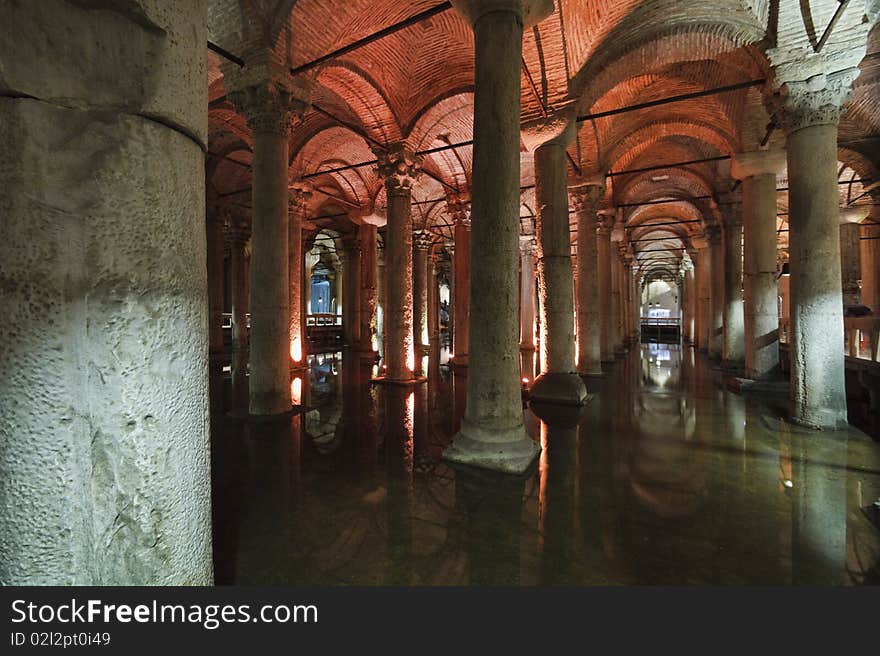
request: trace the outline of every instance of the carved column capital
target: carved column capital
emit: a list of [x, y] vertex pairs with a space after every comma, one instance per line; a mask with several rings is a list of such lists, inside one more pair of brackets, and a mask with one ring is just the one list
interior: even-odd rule
[[311, 91], [303, 80], [294, 80], [283, 67], [270, 63], [246, 64], [242, 69], [229, 72], [225, 79], [228, 91], [228, 98], [244, 117], [253, 132], [266, 132], [278, 134], [287, 134], [293, 122], [298, 119], [308, 110]]
[[299, 212], [302, 216], [306, 212], [308, 205], [313, 193], [313, 188], [307, 183], [300, 181], [295, 181], [289, 188], [288, 203], [290, 212]]
[[605, 215], [599, 215], [597, 218], [597, 234], [604, 236], [610, 236], [615, 223], [615, 218]]
[[419, 176], [422, 159], [409, 150], [401, 143], [397, 143], [385, 148], [373, 148], [378, 161], [377, 170], [379, 177], [384, 178], [387, 194], [398, 194], [409, 193], [413, 184]]
[[569, 186], [569, 196], [576, 212], [589, 211], [595, 211], [604, 196], [605, 192], [604, 179], [598, 180], [593, 181], [583, 182]]
[[433, 235], [430, 231], [422, 229], [413, 231], [413, 249], [421, 251], [429, 251], [433, 245], [434, 241]]
[[453, 193], [447, 195], [447, 211], [456, 224], [460, 223], [470, 228], [470, 213], [471, 201], [470, 194], [465, 192]]
[[770, 101], [770, 105], [775, 111], [777, 121], [786, 134], [808, 127], [820, 125], [836, 125], [840, 118], [842, 107], [850, 93], [853, 81], [861, 71], [854, 67], [832, 73], [820, 73], [803, 80], [793, 80], [784, 82]]
[[537, 241], [534, 235], [520, 235], [520, 250], [523, 255], [535, 255], [537, 248]]

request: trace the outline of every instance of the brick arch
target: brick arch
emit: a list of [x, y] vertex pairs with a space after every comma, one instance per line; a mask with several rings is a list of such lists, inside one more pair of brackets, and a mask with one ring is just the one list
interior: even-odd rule
[[697, 0], [689, 2], [646, 3], [638, 7], [616, 26], [582, 64], [569, 85], [570, 96], [580, 98], [579, 107], [582, 113], [589, 111], [596, 101], [621, 81], [648, 71], [658, 70], [677, 62], [714, 59], [719, 55], [760, 40], [764, 37], [765, 26], [754, 14], [744, 9], [743, 4], [735, 0]]
[[[736, 143], [733, 136], [725, 133], [713, 125], [694, 120], [672, 119], [666, 121], [651, 122], [634, 129], [629, 124], [618, 134], [614, 134], [600, 166], [601, 169], [617, 169], [636, 165], [637, 157], [626, 157], [630, 154], [648, 151], [654, 144], [676, 137], [688, 138], [706, 144], [713, 155], [729, 154], [736, 149]], [[696, 150], [694, 159], [700, 158], [701, 152]]]
[[345, 100], [352, 110], [360, 119], [361, 125], [370, 137], [383, 144], [387, 144], [401, 141], [402, 133], [397, 116], [386, 94], [381, 87], [371, 76], [351, 62], [337, 61], [322, 68], [317, 78], [318, 83]]
[[[372, 161], [375, 157], [362, 137], [346, 127], [332, 126], [324, 129], [312, 135], [310, 139], [303, 143], [293, 160], [288, 177], [292, 180], [324, 170]], [[368, 203], [380, 184], [373, 166], [365, 166], [309, 178], [313, 183], [317, 183], [330, 178], [348, 200], [364, 205]]]
[[[448, 145], [439, 135], [447, 136], [450, 143], [458, 143], [471, 140], [473, 135], [473, 91], [456, 91], [435, 100], [423, 108], [407, 133], [407, 142], [415, 152]], [[468, 145], [426, 156], [426, 166], [433, 166], [444, 180], [456, 186], [466, 186], [470, 184], [472, 165], [472, 147]]]

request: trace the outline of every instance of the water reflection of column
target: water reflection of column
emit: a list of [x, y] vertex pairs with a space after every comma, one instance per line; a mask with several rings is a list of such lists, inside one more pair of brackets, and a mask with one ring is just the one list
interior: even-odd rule
[[570, 573], [574, 548], [575, 526], [575, 491], [579, 412], [562, 412], [535, 407], [535, 412], [541, 419], [541, 438], [542, 450], [540, 474], [541, 480], [539, 502], [539, 529], [543, 537], [542, 578], [541, 585], [572, 584]]
[[486, 471], [472, 470], [456, 470], [455, 492], [456, 496], [456, 505], [464, 508], [465, 545], [468, 551], [470, 585], [514, 585], [520, 582], [520, 542], [522, 505], [524, 482], [522, 478]]
[[412, 533], [411, 521], [413, 497], [413, 459], [414, 413], [415, 391], [410, 387], [390, 385], [383, 388], [385, 400], [384, 438], [387, 496], [386, 501], [388, 564], [385, 585], [403, 585], [412, 584]]
[[251, 423], [247, 426], [245, 441], [247, 468], [239, 534], [239, 554], [236, 580], [252, 584], [284, 583], [287, 563], [291, 549], [292, 509], [291, 482], [296, 478], [291, 467], [299, 461], [293, 454], [294, 447], [298, 447], [292, 435], [292, 421], [299, 421], [299, 417], [290, 417], [280, 421]]
[[792, 449], [793, 453], [791, 487], [793, 499], [792, 566], [794, 583], [813, 585], [840, 585], [847, 582], [846, 569], [847, 502], [846, 491], [846, 438], [838, 436], [833, 449], [823, 449], [806, 435], [792, 435]]

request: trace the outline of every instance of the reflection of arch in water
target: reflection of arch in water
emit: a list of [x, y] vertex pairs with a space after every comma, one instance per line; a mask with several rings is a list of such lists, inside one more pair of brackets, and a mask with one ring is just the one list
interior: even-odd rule
[[313, 246], [306, 255], [306, 271], [309, 282], [307, 296], [307, 314], [341, 314], [341, 290], [342, 280], [340, 260], [337, 254], [337, 246], [339, 242], [339, 234], [329, 229], [322, 229], [315, 237]]

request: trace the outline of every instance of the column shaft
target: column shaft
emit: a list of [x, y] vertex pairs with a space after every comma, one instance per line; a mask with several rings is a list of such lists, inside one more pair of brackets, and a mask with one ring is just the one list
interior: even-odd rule
[[766, 378], [777, 371], [779, 364], [779, 324], [776, 252], [777, 241], [776, 224], [776, 176], [773, 172], [747, 177], [743, 180], [744, 253], [744, 308], [745, 374], [747, 378], [758, 379]]
[[[880, 212], [873, 212], [872, 216], [874, 222], [866, 222], [862, 224], [859, 244], [860, 250], [861, 302], [872, 309], [875, 315], [880, 311], [880, 238], [880, 231], [875, 226], [880, 220]], [[874, 203], [880, 202], [875, 198]]]
[[471, 232], [469, 221], [465, 220], [457, 220], [454, 227], [455, 246], [454, 251], [454, 279], [455, 293], [454, 297], [455, 309], [454, 315], [456, 323], [454, 333], [453, 351], [456, 365], [467, 365], [469, 349], [469, 325], [471, 250], [470, 246]]
[[520, 349], [526, 351], [535, 351], [536, 290], [535, 283], [536, 278], [534, 256], [535, 258], [535, 249], [534, 238], [530, 236], [522, 238], [520, 248]]
[[792, 417], [796, 422], [815, 427], [833, 427], [845, 424], [847, 415], [844, 374], [844, 345], [838, 211], [837, 164], [837, 124], [806, 126], [786, 135], [789, 184], [791, 295], [791, 373]]
[[223, 349], [223, 279], [224, 249], [223, 226], [222, 217], [215, 212], [207, 217], [207, 271], [209, 303], [209, 343], [211, 355], [221, 353]]
[[155, 0], [101, 11], [86, 3], [4, 3], [0, 31], [3, 89], [0, 105], [2, 239], [0, 243], [0, 358], [5, 370], [0, 386], [0, 578], [4, 585], [211, 585], [212, 575], [208, 375], [208, 303], [205, 216], [205, 153], [207, 149], [206, 2]]
[[239, 351], [246, 350], [248, 346], [248, 334], [247, 321], [249, 294], [249, 259], [246, 253], [246, 242], [242, 237], [233, 237], [231, 241], [230, 270], [232, 315], [232, 348]]
[[723, 354], [723, 327], [725, 274], [724, 267], [725, 261], [723, 244], [720, 229], [712, 228], [709, 236], [711, 255], [709, 303], [710, 319], [709, 354], [712, 359], [720, 361]]
[[610, 239], [611, 227], [600, 221], [600, 226], [597, 231], [597, 261], [598, 307], [600, 322], [601, 357], [603, 362], [613, 361], [614, 357], [613, 347], [612, 314], [611, 259], [611, 243]]
[[[473, 240], [481, 246], [470, 255], [473, 284], [470, 289], [469, 366], [467, 380], [467, 403], [460, 431], [445, 455], [447, 460], [510, 472], [525, 472], [540, 450], [524, 429], [520, 382], [517, 260], [519, 240], [520, 170], [520, 109], [523, 20], [520, 6], [513, 3], [506, 9], [493, 4], [473, 3], [483, 8], [470, 13], [474, 31], [475, 55], [474, 139], [473, 156], [472, 213]], [[533, 7], [532, 17], [552, 12], [552, 2]]]
[[597, 272], [597, 219], [595, 211], [595, 204], [586, 199], [581, 204], [576, 196], [578, 230], [577, 234], [578, 252], [577, 262], [578, 274], [578, 304], [577, 309], [578, 353], [578, 371], [583, 375], [602, 375], [601, 362], [602, 358], [601, 341], [601, 311], [599, 305], [599, 298]]
[[569, 404], [581, 404], [587, 400], [586, 388], [576, 372], [575, 361], [574, 306], [566, 176], [566, 151], [563, 143], [553, 141], [536, 148], [535, 161], [538, 249], [538, 274], [541, 315], [541, 372], [531, 388], [531, 400]]
[[744, 337], [744, 316], [742, 283], [743, 273], [743, 253], [742, 249], [743, 227], [739, 219], [739, 207], [732, 207], [725, 226], [724, 241], [725, 263], [723, 321], [723, 360], [724, 368], [739, 373], [744, 367], [745, 350]]

